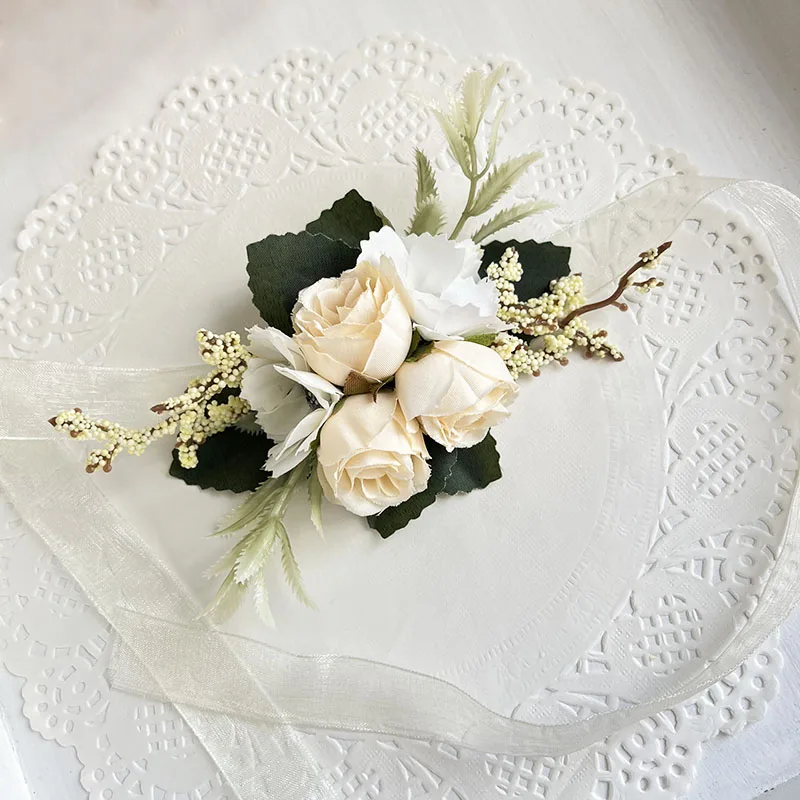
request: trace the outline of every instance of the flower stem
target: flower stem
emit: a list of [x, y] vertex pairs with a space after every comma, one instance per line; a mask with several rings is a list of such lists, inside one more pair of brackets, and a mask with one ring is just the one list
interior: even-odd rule
[[470, 182], [468, 197], [463, 211], [457, 223], [449, 237], [450, 240], [454, 240], [461, 232], [466, 222], [470, 218], [477, 188], [481, 175], [478, 170], [477, 163], [477, 154], [474, 140], [468, 141], [468, 149], [470, 158], [471, 174], [467, 176]]
[[[599, 301], [587, 304], [575, 309], [560, 321], [559, 326], [564, 328], [577, 317], [610, 305], [617, 305], [620, 297], [629, 286], [629, 282], [632, 276], [643, 267], [650, 266], [672, 245], [671, 241], [662, 244], [656, 249], [641, 254], [639, 261], [627, 270], [619, 280], [616, 288], [609, 296]], [[628, 310], [626, 306], [623, 310]]]

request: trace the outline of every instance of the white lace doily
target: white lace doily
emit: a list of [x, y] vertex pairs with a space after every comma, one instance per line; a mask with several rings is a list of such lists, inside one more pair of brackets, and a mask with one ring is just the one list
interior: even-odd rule
[[[664, 259], [667, 285], [635, 306], [635, 315], [663, 394], [666, 478], [658, 527], [646, 546], [647, 560], [630, 593], [589, 649], [541, 690], [525, 689], [530, 664], [510, 651], [490, 674], [515, 703], [515, 716], [535, 722], [563, 722], [626, 706], [640, 681], [662, 681], [709, 656], [708, 647], [721, 646], [758, 603], [760, 588], [781, 541], [781, 524], [797, 466], [797, 412], [796, 335], [777, 293], [767, 247], [736, 214], [708, 204], [680, 231], [681, 259]], [[466, 69], [440, 48], [414, 38], [379, 38], [335, 59], [313, 51], [288, 52], [255, 77], [218, 69], [188, 80], [168, 96], [149, 128], [112, 137], [101, 149], [90, 179], [60, 190], [29, 216], [21, 234], [18, 276], [0, 287], [0, 345], [6, 355], [64, 360], [102, 361], [134, 357], [119, 333], [172, 253], [208, 224], [248, 202], [248, 192], [309, 175], [309, 185], [325, 185], [328, 174], [409, 157], [413, 145], [422, 145], [448, 169], [435, 129], [409, 96], [442, 94]], [[80, 780], [93, 799], [202, 797], [217, 800], [233, 795], [175, 710], [110, 690], [105, 675], [112, 634], [38, 539], [26, 531], [9, 509], [0, 558], [0, 628], [5, 666], [24, 679], [25, 715], [41, 736], [75, 748], [84, 767]], [[463, 751], [434, 743], [307, 735], [309, 747], [344, 797], [366, 800], [394, 797], [476, 800], [487, 796], [589, 798], [676, 797], [688, 790], [704, 741], [759, 719], [777, 690], [781, 658], [774, 636], [737, 671], [693, 701], [644, 721], [587, 750], [559, 758], [531, 759]], [[543, 217], [525, 234], [540, 237], [655, 178], [691, 169], [683, 155], [642, 144], [619, 97], [578, 81], [535, 82], [515, 66], [501, 86], [508, 102], [506, 146], [511, 152], [533, 143], [546, 154], [518, 191], [558, 202], [558, 217]], [[193, 321], [176, 319], [173, 338], [191, 339]], [[700, 634], [721, 619], [717, 642], [710, 644]], [[157, 357], [173, 362], [168, 348]]]

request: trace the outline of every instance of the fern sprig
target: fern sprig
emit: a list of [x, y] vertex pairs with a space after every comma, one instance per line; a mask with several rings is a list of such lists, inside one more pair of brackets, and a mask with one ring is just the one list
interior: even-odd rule
[[479, 216], [491, 209], [498, 200], [511, 189], [514, 184], [534, 162], [541, 158], [541, 153], [535, 152], [508, 159], [491, 170], [479, 189], [470, 210], [470, 216], [475, 217]]
[[440, 232], [445, 223], [445, 214], [444, 207], [439, 198], [439, 194], [433, 167], [429, 160], [421, 150], [415, 149], [415, 155], [417, 178], [416, 201], [415, 209], [406, 232], [410, 234], [420, 234], [427, 233], [435, 235]]
[[[503, 102], [497, 109], [486, 141], [485, 156], [481, 166], [479, 153], [478, 136], [491, 103], [492, 96], [506, 72], [504, 65], [494, 69], [487, 75], [479, 71], [471, 71], [465, 77], [457, 94], [452, 97], [447, 112], [437, 107], [431, 107], [443, 131], [450, 153], [469, 182], [467, 197], [463, 210], [450, 235], [450, 239], [456, 239], [470, 219], [477, 218], [491, 210], [542, 154], [528, 153], [509, 159], [494, 167], [502, 120], [506, 106]], [[421, 171], [429, 161], [418, 151], [417, 160], [417, 193], [415, 210], [408, 233], [438, 233], [444, 223], [444, 212], [437, 195], [426, 191], [426, 180], [433, 175], [423, 175]], [[502, 212], [480, 227], [476, 233], [482, 239], [505, 226], [545, 209], [545, 205], [531, 202], [521, 204], [507, 213]]]
[[521, 221], [531, 216], [553, 208], [554, 204], [543, 201], [530, 201], [530, 202], [518, 204], [502, 210], [478, 228], [472, 236], [474, 243], [479, 244], [490, 236], [511, 225]]
[[[280, 546], [282, 564], [287, 583], [301, 602], [310, 607], [314, 607], [303, 586], [300, 570], [293, 553], [289, 536], [283, 521], [290, 499], [298, 487], [315, 472], [315, 454], [312, 454], [288, 473], [267, 481], [247, 498], [231, 516], [224, 527], [212, 535], [225, 536], [240, 532], [245, 533], [234, 545], [207, 573], [209, 577], [225, 574], [222, 584], [204, 614], [220, 621], [234, 613], [249, 589], [259, 616], [268, 624], [272, 624], [265, 581], [265, 571], [276, 545]], [[319, 508], [312, 503], [312, 519], [319, 516]]]

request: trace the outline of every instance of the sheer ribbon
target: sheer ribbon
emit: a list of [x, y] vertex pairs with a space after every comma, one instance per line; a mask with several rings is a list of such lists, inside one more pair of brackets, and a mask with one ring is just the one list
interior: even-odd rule
[[[792, 608], [800, 569], [800, 499], [795, 485], [783, 544], [756, 608], [742, 630], [715, 659], [704, 663], [678, 689], [644, 703], [567, 725], [533, 725], [494, 713], [457, 688], [439, 679], [378, 663], [341, 656], [299, 657], [257, 642], [221, 633], [197, 619], [199, 607], [169, 565], [162, 563], [80, 469], [74, 448], [47, 424], [45, 410], [78, 405], [89, 413], [129, 420], [141, 413], [141, 397], [168, 396], [201, 370], [200, 366], [161, 370], [134, 370], [17, 360], [0, 360], [0, 484], [23, 518], [39, 533], [119, 635], [113, 665], [113, 682], [117, 687], [174, 703], [242, 800], [270, 797], [292, 800], [334, 797], [306, 744], [304, 728], [353, 731], [446, 741], [459, 746], [509, 754], [560, 754], [580, 749], [632, 722], [692, 697], [737, 667]], [[781, 188], [758, 182], [681, 176], [658, 180], [558, 234], [554, 241], [573, 246], [573, 269], [583, 272], [588, 292], [597, 292], [637, 259], [639, 252], [667, 240], [700, 200], [717, 191], [751, 215], [767, 234], [796, 325], [800, 303], [800, 200]]]

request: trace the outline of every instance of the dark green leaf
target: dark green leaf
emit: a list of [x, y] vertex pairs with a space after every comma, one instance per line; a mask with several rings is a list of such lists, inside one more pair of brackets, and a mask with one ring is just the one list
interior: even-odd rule
[[267, 457], [267, 452], [272, 443], [265, 435], [248, 433], [234, 428], [228, 428], [212, 436], [198, 448], [199, 463], [195, 468], [189, 469], [182, 467], [178, 461], [177, 450], [173, 450], [173, 459], [169, 472], [171, 476], [179, 478], [189, 485], [196, 485], [203, 489], [227, 490], [238, 493], [254, 490], [267, 479], [268, 473], [262, 469]]
[[417, 346], [412, 351], [410, 350], [405, 360], [409, 362], [416, 362], [431, 352], [434, 346], [433, 342], [422, 340], [421, 339]]
[[516, 285], [516, 294], [522, 302], [539, 296], [548, 290], [551, 281], [569, 274], [569, 266], [570, 248], [554, 245], [548, 242], [541, 243], [531, 240], [520, 242], [515, 239], [502, 242], [496, 240], [484, 246], [481, 274], [486, 275], [486, 269], [490, 263], [498, 263], [507, 248], [512, 247], [517, 250], [523, 270], [523, 277]]
[[359, 249], [361, 241], [367, 239], [370, 233], [388, 224], [383, 216], [370, 202], [366, 200], [355, 190], [351, 190], [342, 198], [338, 200], [328, 209], [322, 212], [319, 218], [306, 226], [306, 231], [313, 234], [323, 234], [332, 239], [341, 241], [354, 248]]
[[271, 235], [247, 247], [249, 283], [255, 305], [266, 323], [279, 329], [288, 335], [292, 334], [291, 313], [300, 291], [323, 278], [335, 277], [355, 266], [359, 251], [340, 241], [336, 241], [323, 234], [312, 234], [304, 231], [296, 234]]
[[367, 518], [369, 526], [378, 531], [383, 538], [387, 538], [421, 514], [423, 510], [434, 502], [438, 494], [444, 491], [447, 479], [457, 458], [457, 450], [449, 453], [441, 446], [430, 441], [426, 441], [431, 457], [431, 473], [427, 487], [421, 492], [414, 495], [408, 500], [397, 506], [387, 508], [379, 514], [371, 516]]
[[457, 449], [453, 452], [458, 456], [446, 479], [443, 492], [450, 495], [470, 492], [476, 489], [482, 489], [502, 476], [496, 445], [496, 441], [490, 433], [479, 443], [470, 448]]
[[431, 475], [426, 489], [398, 506], [388, 508], [379, 514], [367, 518], [369, 526], [378, 531], [383, 538], [387, 538], [413, 520], [419, 517], [423, 510], [432, 504], [440, 493], [451, 494], [466, 493], [479, 488], [484, 488], [502, 476], [494, 438], [488, 433], [483, 441], [471, 448], [456, 449], [449, 453], [442, 445], [426, 440], [430, 456]]

